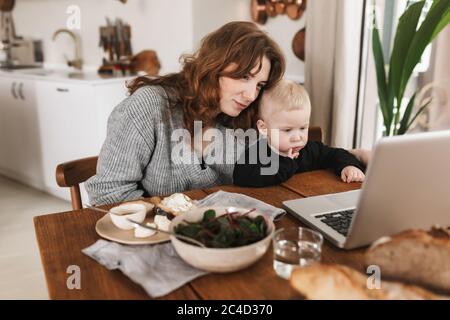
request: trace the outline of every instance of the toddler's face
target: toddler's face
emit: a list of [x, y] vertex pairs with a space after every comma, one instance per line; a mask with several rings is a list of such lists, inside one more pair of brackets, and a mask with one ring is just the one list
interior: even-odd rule
[[262, 134], [267, 136], [269, 144], [274, 148], [284, 154], [288, 154], [290, 148], [292, 149], [292, 153], [298, 153], [306, 144], [308, 140], [308, 134], [310, 113], [310, 109], [298, 109], [296, 110], [275, 112], [269, 117], [265, 121], [261, 120], [258, 121], [258, 128]]

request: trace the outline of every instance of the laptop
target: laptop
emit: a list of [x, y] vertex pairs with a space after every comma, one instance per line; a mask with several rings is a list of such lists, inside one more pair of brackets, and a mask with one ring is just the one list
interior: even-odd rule
[[375, 146], [366, 173], [366, 177], [361, 189], [352, 191], [285, 201], [283, 203], [284, 208], [307, 225], [321, 232], [325, 238], [340, 248], [351, 249], [368, 245], [381, 237], [391, 235], [410, 228], [428, 229], [434, 225], [450, 225], [450, 130], [382, 138]]

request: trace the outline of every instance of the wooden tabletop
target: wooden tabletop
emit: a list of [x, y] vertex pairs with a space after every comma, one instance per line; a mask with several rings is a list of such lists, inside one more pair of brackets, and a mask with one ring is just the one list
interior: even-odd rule
[[[95, 224], [104, 214], [88, 210], [77, 210], [67, 212], [50, 214], [34, 217], [36, 236], [47, 283], [50, 299], [150, 299], [143, 289], [117, 270], [110, 271], [80, 251], [91, 245], [100, 238], [95, 231]], [[288, 281], [278, 277], [273, 270], [273, 253], [271, 247], [258, 262], [246, 269], [236, 272], [224, 274], [208, 274], [161, 298], [168, 299], [295, 299], [300, 297], [290, 286]], [[244, 188], [233, 186], [224, 186], [201, 190], [195, 190], [184, 193], [193, 199], [200, 199], [211, 193], [222, 190], [244, 194], [278, 207], [282, 207], [282, 201], [298, 198], [357, 189], [361, 187], [360, 183], [344, 183], [330, 171], [314, 171], [296, 175], [280, 186], [261, 188]], [[364, 249], [345, 251], [334, 246], [325, 240], [322, 250], [322, 261], [326, 263], [340, 263], [364, 272], [363, 265], [363, 257]], [[81, 289], [67, 289], [67, 279], [71, 274], [67, 272], [67, 268], [72, 265], [80, 266], [81, 276]], [[304, 225], [290, 214], [286, 215], [275, 223], [277, 228]]]

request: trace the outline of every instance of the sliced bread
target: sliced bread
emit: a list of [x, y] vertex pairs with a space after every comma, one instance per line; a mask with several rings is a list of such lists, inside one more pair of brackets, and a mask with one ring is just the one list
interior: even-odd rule
[[418, 230], [410, 230], [403, 232], [391, 237], [382, 238], [374, 243], [368, 250], [366, 254], [365, 261], [366, 266], [373, 265], [377, 265], [380, 269], [382, 279], [391, 279], [423, 286], [445, 293], [450, 293], [450, 228], [434, 227], [430, 231]]

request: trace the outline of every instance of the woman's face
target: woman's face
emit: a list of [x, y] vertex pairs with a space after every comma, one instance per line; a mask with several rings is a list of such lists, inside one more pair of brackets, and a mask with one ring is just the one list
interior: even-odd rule
[[[262, 62], [261, 70], [253, 76], [250, 74], [241, 79], [235, 79], [223, 76], [219, 78], [220, 90], [221, 90], [220, 111], [232, 117], [236, 117], [256, 99], [261, 89], [267, 83], [270, 71], [270, 62], [264, 55]], [[235, 64], [230, 64], [225, 70], [226, 72], [233, 71], [236, 66]], [[258, 70], [259, 64], [250, 72], [253, 74]]]

